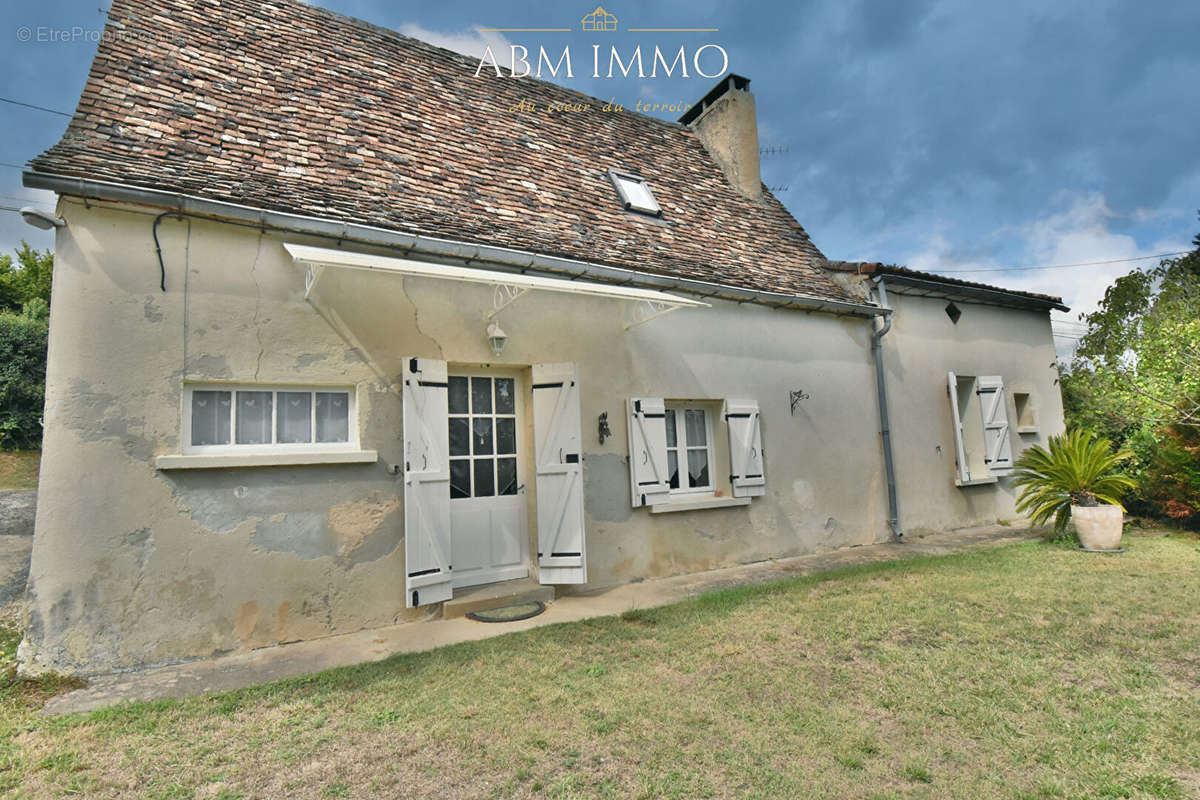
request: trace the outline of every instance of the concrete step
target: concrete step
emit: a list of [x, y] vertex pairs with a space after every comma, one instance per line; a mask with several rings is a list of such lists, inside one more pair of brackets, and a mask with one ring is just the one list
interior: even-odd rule
[[449, 619], [464, 616], [470, 612], [483, 611], [521, 603], [537, 601], [548, 603], [554, 601], [555, 593], [553, 586], [539, 584], [532, 579], [525, 578], [463, 589], [455, 589], [453, 598], [443, 603], [443, 619]]

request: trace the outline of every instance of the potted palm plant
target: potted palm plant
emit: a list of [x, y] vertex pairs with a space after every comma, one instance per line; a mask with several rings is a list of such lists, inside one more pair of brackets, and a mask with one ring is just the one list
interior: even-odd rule
[[1027, 448], [1015, 464], [1015, 477], [1013, 484], [1022, 490], [1015, 506], [1020, 513], [1028, 513], [1033, 524], [1044, 524], [1053, 518], [1055, 536], [1065, 536], [1068, 521], [1073, 519], [1082, 550], [1113, 551], [1120, 549], [1124, 509], [1120, 502], [1121, 495], [1136, 485], [1132, 479], [1118, 471], [1119, 466], [1131, 457], [1131, 452], [1124, 450], [1114, 453], [1108, 441], [1081, 428], [1063, 435], [1051, 437], [1046, 448], [1039, 445]]

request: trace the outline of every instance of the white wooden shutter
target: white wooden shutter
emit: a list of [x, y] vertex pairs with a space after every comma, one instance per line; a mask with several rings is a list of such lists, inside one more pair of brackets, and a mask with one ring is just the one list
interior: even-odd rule
[[403, 378], [403, 431], [405, 462], [404, 496], [406, 607], [425, 605], [450, 599], [452, 595], [450, 555], [451, 551], [448, 440], [448, 391], [446, 362], [437, 360], [412, 358], [406, 360]]
[[728, 428], [731, 469], [730, 477], [733, 495], [738, 498], [765, 495], [765, 481], [761, 429], [760, 409], [756, 400], [726, 400], [724, 417]]
[[966, 483], [971, 479], [964, 441], [958, 396], [957, 377], [954, 372], [948, 372], [948, 391], [952, 420], [952, 426], [955, 442], [955, 452], [957, 475], [960, 483]]
[[1013, 465], [1010, 431], [1006, 399], [1002, 378], [998, 376], [979, 376], [976, 389], [979, 396], [983, 422], [985, 447], [986, 449], [985, 462], [991, 471], [1011, 469]]
[[532, 366], [537, 510], [539, 582], [545, 584], [581, 584], [586, 582], [586, 570], [580, 412], [580, 401], [576, 367], [573, 363], [537, 364]]
[[629, 454], [632, 506], [638, 507], [669, 501], [670, 491], [667, 450], [665, 402], [663, 398], [629, 398], [628, 403], [629, 416], [628, 423]]

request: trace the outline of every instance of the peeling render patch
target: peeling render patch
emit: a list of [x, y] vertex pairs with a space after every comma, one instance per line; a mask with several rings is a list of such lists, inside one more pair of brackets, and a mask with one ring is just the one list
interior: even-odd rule
[[253, 601], [242, 603], [238, 610], [234, 626], [234, 632], [238, 639], [245, 641], [252, 635], [257, 624], [259, 615], [259, 607], [257, 602]]
[[380, 528], [386, 518], [394, 514], [401, 507], [398, 497], [385, 502], [373, 502], [349, 501], [331, 507], [328, 514], [329, 525], [338, 541], [337, 556], [345, 557], [362, 545], [367, 537]]
[[139, 571], [143, 569], [154, 549], [152, 534], [149, 528], [143, 527], [127, 534], [124, 538], [124, 544], [136, 550], [136, 556]]
[[329, 357], [323, 354], [304, 354], [296, 357], [296, 366], [297, 370], [303, 369], [310, 366], [315, 363], [325, 360]]
[[162, 321], [164, 317], [162, 312], [158, 310], [157, 304], [151, 299], [146, 299], [143, 306], [143, 316], [146, 321], [153, 323], [157, 323]]
[[402, 515], [398, 507], [382, 518], [377, 529], [366, 536], [353, 550], [349, 551], [349, 562], [354, 565], [372, 562], [388, 556], [397, 550], [403, 542]]
[[[311, 467], [182, 471], [159, 474], [163, 479], [171, 483], [177, 501], [195, 522], [208, 531], [226, 533], [249, 519], [268, 520], [274, 515], [309, 513], [318, 516], [324, 528], [331, 508], [344, 502], [348, 491], [365, 496], [359, 503], [376, 503], [395, 496], [396, 488], [393, 481], [383, 478], [373, 465], [337, 465], [329, 468]], [[337, 555], [335, 543], [326, 555]], [[330, 530], [330, 542], [335, 538]]]
[[325, 515], [319, 512], [290, 512], [276, 514], [258, 522], [251, 539], [253, 546], [265, 551], [288, 553], [307, 559], [313, 559], [331, 556], [334, 548], [333, 536], [325, 524]]
[[94, 391], [89, 383], [76, 379], [71, 382], [71, 391], [65, 399], [56, 420], [77, 433], [83, 442], [118, 441], [128, 455], [148, 462], [154, 453], [157, 443], [129, 431], [131, 426], [140, 427], [145, 424], [143, 418], [123, 415], [124, 407], [115, 395]]
[[223, 356], [215, 355], [203, 355], [189, 358], [188, 371], [189, 376], [198, 376], [210, 379], [230, 379], [233, 373], [227, 361]]
[[254, 547], [267, 551], [286, 553], [309, 559], [332, 557], [347, 560], [352, 564], [367, 563], [386, 556], [395, 551], [403, 539], [399, 515], [400, 505], [398, 499], [387, 502], [347, 502], [331, 508], [328, 512], [312, 511], [279, 513], [258, 522], [251, 540]]

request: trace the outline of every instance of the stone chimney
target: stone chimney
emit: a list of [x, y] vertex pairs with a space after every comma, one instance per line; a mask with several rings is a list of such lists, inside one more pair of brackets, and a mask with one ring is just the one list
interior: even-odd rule
[[744, 196], [752, 200], [760, 200], [762, 193], [758, 139], [754, 96], [748, 90], [750, 79], [730, 73], [694, 106], [680, 118], [679, 122], [692, 128], [710, 154], [721, 167], [731, 184]]

